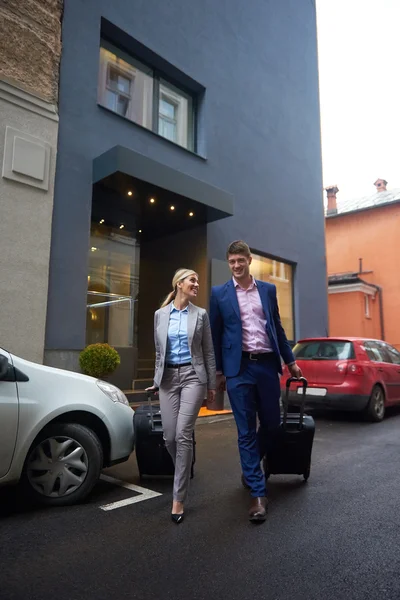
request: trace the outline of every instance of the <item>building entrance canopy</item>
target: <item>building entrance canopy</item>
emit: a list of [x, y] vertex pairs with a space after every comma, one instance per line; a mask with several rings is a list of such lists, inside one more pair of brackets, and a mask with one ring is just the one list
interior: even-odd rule
[[92, 220], [97, 221], [107, 220], [109, 225], [116, 228], [122, 227], [134, 232], [143, 240], [152, 239], [228, 217], [233, 215], [233, 196], [229, 193], [153, 160], [125, 147], [116, 146], [95, 159], [93, 165], [93, 179], [94, 187], [92, 213]]

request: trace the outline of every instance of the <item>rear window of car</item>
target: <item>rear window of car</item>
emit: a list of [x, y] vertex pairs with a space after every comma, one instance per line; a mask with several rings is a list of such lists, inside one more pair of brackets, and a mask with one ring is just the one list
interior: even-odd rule
[[355, 356], [352, 342], [346, 341], [331, 341], [326, 340], [322, 341], [309, 341], [296, 344], [293, 350], [296, 359], [309, 360], [344, 360], [353, 359]]

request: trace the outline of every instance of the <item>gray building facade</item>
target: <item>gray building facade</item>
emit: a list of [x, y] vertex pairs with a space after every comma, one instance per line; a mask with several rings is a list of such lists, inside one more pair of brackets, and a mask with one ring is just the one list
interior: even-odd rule
[[122, 362], [114, 381], [129, 390], [133, 379], [150, 375], [153, 356], [152, 314], [169, 290], [174, 270], [182, 266], [194, 267], [201, 277], [200, 305], [207, 306], [210, 286], [228, 278], [224, 256], [229, 241], [245, 238], [255, 255], [253, 275], [276, 283], [284, 326], [290, 339], [327, 334], [327, 292], [322, 185], [315, 2], [308, 0], [262, 1], [216, 0], [188, 3], [183, 0], [76, 0], [65, 3], [62, 34], [63, 46], [60, 75], [58, 155], [55, 188], [45, 350], [45, 363], [72, 369], [78, 368], [78, 353], [87, 343], [108, 342], [120, 350]]
[[58, 127], [58, 81], [61, 50], [61, 33], [62, 1], [33, 0], [29, 2], [0, 2], [0, 271], [1, 275], [0, 298], [0, 346], [25, 359], [41, 363], [44, 356], [54, 189]]

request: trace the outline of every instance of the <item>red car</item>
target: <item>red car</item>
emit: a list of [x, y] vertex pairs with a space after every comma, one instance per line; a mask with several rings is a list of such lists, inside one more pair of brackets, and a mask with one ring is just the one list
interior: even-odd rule
[[[371, 421], [380, 421], [384, 418], [386, 406], [400, 404], [400, 352], [385, 342], [376, 340], [357, 338], [328, 338], [301, 339], [293, 349], [298, 364], [308, 382], [306, 406], [310, 408], [324, 408], [354, 411], [362, 411]], [[294, 386], [289, 397], [291, 405], [299, 405], [301, 389]], [[290, 373], [285, 366], [281, 380], [281, 389], [284, 394], [286, 381]]]

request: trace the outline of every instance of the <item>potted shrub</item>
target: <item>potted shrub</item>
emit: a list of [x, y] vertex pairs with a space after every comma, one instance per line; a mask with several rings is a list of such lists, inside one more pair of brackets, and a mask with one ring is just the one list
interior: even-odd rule
[[107, 343], [97, 343], [87, 346], [80, 354], [79, 359], [80, 367], [83, 373], [99, 379], [104, 379], [109, 375], [114, 372], [120, 363], [120, 357], [117, 351]]

